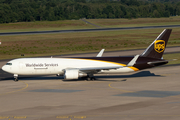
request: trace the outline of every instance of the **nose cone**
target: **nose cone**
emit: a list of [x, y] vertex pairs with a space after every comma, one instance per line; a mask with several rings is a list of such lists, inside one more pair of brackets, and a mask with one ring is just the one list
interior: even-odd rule
[[10, 67], [6, 65], [5, 64], [2, 68], [2, 70], [6, 72], [10, 72]]
[[2, 67], [2, 70], [6, 72], [11, 73], [11, 70], [9, 66], [5, 65]]
[[5, 64], [2, 68], [3, 71], [8, 71], [5, 69], [7, 69]]

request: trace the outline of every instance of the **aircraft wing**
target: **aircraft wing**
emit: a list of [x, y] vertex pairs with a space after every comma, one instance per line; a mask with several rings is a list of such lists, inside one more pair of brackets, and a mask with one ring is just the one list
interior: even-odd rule
[[78, 72], [89, 74], [89, 73], [94, 74], [100, 72], [102, 70], [107, 70], [114, 69], [123, 68], [123, 66], [115, 66], [109, 67], [110, 66], [106, 67], [94, 67], [80, 68], [67, 68], [63, 70], [65, 74], [69, 71], [70, 72], [71, 70], [72, 73], [69, 73], [71, 74], [74, 73], [73, 74], [76, 73], [80, 73]]
[[101, 71], [102, 70], [108, 70], [117, 69], [125, 67], [129, 67], [133, 66], [136, 62], [139, 56], [140, 55], [136, 55], [126, 66], [111, 66], [97, 67], [92, 67], [78, 68], [67, 68], [63, 70], [65, 72], [71, 70], [69, 71], [74, 71], [72, 70], [77, 71], [78, 71], [86, 73], [97, 73]]
[[[122, 68], [124, 67], [123, 66], [106, 66], [108, 67], [104, 66], [106, 67], [94, 67], [80, 68], [66, 68], [69, 69], [74, 70], [72, 69], [77, 70], [78, 70], [82, 72], [89, 73], [87, 72], [92, 72], [96, 73], [102, 70], [106, 70], [117, 69]], [[140, 55], [136, 55], [127, 65], [128, 66], [124, 66], [125, 67], [129, 67], [134, 65], [136, 62], [139, 56]], [[66, 69], [63, 70], [66, 71]]]
[[114, 66], [110, 67], [97, 67], [83, 68], [79, 68], [79, 71], [96, 71], [105, 70], [116, 69], [123, 68], [123, 66]]

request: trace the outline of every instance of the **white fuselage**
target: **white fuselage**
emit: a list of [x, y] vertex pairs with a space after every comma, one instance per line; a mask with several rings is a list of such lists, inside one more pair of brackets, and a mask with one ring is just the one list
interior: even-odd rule
[[[75, 68], [87, 68], [100, 67], [125, 66], [125, 65], [112, 62], [108, 62], [104, 61], [87, 59], [69, 58], [18, 58], [20, 59], [15, 59], [8, 62], [9, 63], [12, 65], [5, 65], [1, 68], [5, 71], [13, 74], [24, 75], [52, 75], [56, 74], [63, 75], [64, 71], [64, 69]], [[115, 73], [130, 72], [135, 71], [130, 67], [123, 67], [123, 68], [108, 70], [102, 70], [99, 72], [97, 73]]]

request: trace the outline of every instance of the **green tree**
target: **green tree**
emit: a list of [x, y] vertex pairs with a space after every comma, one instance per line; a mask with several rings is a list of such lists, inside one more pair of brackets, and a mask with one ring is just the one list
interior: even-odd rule
[[152, 17], [159, 18], [160, 17], [160, 13], [156, 10], [154, 10]]

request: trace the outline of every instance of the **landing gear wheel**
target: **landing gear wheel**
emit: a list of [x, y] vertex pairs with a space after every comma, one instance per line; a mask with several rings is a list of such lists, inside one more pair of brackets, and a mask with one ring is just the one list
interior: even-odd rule
[[87, 77], [87, 81], [90, 81], [92, 79], [89, 77]]
[[91, 77], [91, 80], [94, 81], [95, 79], [95, 77]]
[[15, 78], [14, 81], [17, 82], [18, 80], [18, 78]]

